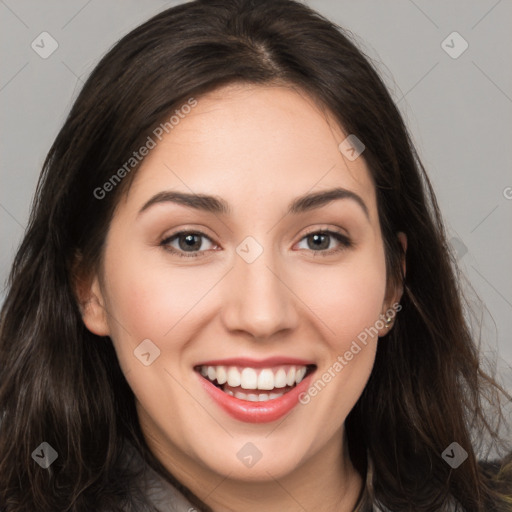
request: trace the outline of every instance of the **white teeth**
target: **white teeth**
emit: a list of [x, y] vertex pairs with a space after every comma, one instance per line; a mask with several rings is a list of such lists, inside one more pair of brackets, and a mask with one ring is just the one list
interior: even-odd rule
[[268, 393], [254, 394], [252, 393], [248, 394], [238, 391], [234, 393], [228, 390], [227, 389], [226, 393], [238, 399], [254, 402], [258, 402], [258, 401], [262, 402], [272, 400], [281, 397], [285, 393], [274, 393], [266, 394]]
[[243, 368], [241, 375], [241, 382], [240, 384], [243, 389], [257, 389], [258, 381], [258, 377], [256, 371], [252, 368]]
[[294, 366], [292, 366], [289, 370], [287, 376], [287, 384], [288, 386], [292, 386], [296, 383], [295, 382], [296, 371]]
[[[217, 384], [222, 385], [226, 383], [231, 387], [241, 387], [247, 390], [256, 390], [269, 391], [299, 384], [303, 380], [308, 368], [304, 366], [291, 366], [258, 369], [247, 367], [242, 369], [232, 366], [228, 368], [224, 366], [201, 366], [200, 371], [201, 375], [213, 382], [217, 380]], [[259, 398], [259, 400], [264, 401], [264, 399]]]
[[235, 392], [233, 397], [240, 399], [249, 401], [254, 402], [256, 402], [260, 400], [258, 395], [256, 394], [248, 394], [241, 392]]
[[271, 369], [263, 369], [260, 373], [258, 377], [257, 388], [261, 390], [270, 390], [274, 389], [274, 375]]
[[307, 370], [305, 367], [302, 367], [297, 370], [295, 380], [297, 385], [298, 384], [303, 380]]
[[224, 366], [218, 366], [216, 370], [216, 375], [218, 384], [223, 384], [227, 382], [227, 374], [226, 370]]
[[211, 366], [208, 366], [207, 373], [208, 373], [208, 377], [211, 381], [215, 380], [217, 375], [216, 368]]
[[228, 369], [227, 376], [227, 381], [228, 385], [232, 387], [236, 387], [240, 386], [241, 380], [240, 372], [235, 367], [231, 367]]
[[287, 377], [286, 372], [281, 367], [277, 372], [274, 379], [274, 383], [276, 388], [281, 388], [286, 387], [287, 383]]

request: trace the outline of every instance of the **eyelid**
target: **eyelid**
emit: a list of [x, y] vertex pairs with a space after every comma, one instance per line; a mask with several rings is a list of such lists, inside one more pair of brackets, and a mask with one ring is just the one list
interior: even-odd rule
[[350, 238], [348, 234], [344, 233], [340, 230], [339, 231], [331, 227], [322, 227], [314, 226], [312, 227], [307, 229], [307, 231], [301, 236], [300, 240], [309, 235], [318, 233], [333, 234], [338, 235], [349, 240]]

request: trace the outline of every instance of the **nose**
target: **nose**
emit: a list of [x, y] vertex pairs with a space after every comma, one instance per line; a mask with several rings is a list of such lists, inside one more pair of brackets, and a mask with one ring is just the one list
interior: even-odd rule
[[299, 315], [297, 308], [297, 297], [293, 291], [293, 286], [277, 259], [270, 250], [266, 250], [254, 261], [249, 263], [235, 253], [235, 261], [233, 270], [228, 274], [224, 291], [224, 302], [222, 310], [222, 319], [226, 328], [231, 331], [242, 331], [249, 334], [253, 337], [262, 340], [269, 338], [282, 331], [292, 330], [297, 326]]

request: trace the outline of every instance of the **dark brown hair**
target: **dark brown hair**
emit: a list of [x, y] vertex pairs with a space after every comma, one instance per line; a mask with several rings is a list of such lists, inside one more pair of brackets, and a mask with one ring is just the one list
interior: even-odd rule
[[[137, 167], [101, 200], [93, 194], [121, 167], [154, 129], [185, 101], [229, 83], [284, 84], [302, 90], [333, 114], [347, 133], [355, 134], [366, 146], [364, 154], [376, 188], [389, 283], [403, 283], [402, 309], [391, 332], [380, 340], [374, 369], [365, 390], [346, 421], [351, 457], [363, 475], [372, 466], [368, 492], [371, 501], [392, 511], [432, 511], [454, 506], [466, 511], [511, 510], [511, 459], [502, 463], [478, 462], [477, 442], [499, 436], [485, 405], [499, 416], [502, 389], [482, 370], [476, 346], [465, 317], [457, 267], [447, 245], [443, 225], [433, 191], [396, 106], [374, 68], [346, 32], [298, 2], [290, 0], [205, 0], [183, 4], [161, 13], [128, 34], [111, 49], [92, 72], [48, 154], [39, 181], [28, 227], [11, 270], [8, 293], [1, 314], [0, 349], [0, 505], [7, 512], [33, 511], [150, 510], [135, 490], [135, 477], [121, 466], [126, 441], [134, 445], [150, 464], [178, 486], [201, 510], [209, 509], [165, 472], [143, 441], [134, 405], [134, 396], [122, 374], [110, 339], [96, 337], [85, 328], [75, 294], [76, 280], [99, 268], [104, 240], [117, 202], [129, 185]], [[45, 440], [60, 454], [46, 471], [31, 460], [32, 451]], [[455, 440], [469, 453], [466, 462], [453, 470], [440, 455]], [[401, 272], [402, 249], [395, 234], [401, 231], [408, 236], [406, 279]]]

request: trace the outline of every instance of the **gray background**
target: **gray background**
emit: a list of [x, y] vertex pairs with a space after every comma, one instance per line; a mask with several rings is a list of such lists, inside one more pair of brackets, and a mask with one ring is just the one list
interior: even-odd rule
[[[512, 392], [512, 270], [512, 66], [512, 0], [414, 0], [363, 0], [357, 1], [309, 0], [308, 4], [353, 33], [358, 44], [373, 61], [383, 77], [406, 120], [421, 158], [432, 180], [445, 219], [449, 237], [465, 277], [464, 288], [472, 286], [478, 295], [470, 298], [472, 304], [483, 313], [484, 323], [485, 351], [491, 358], [497, 349], [501, 355], [498, 370]], [[0, 0], [0, 28], [2, 67], [0, 79], [1, 136], [0, 199], [0, 279], [4, 296], [4, 284], [17, 246], [22, 237], [36, 183], [44, 158], [85, 78], [104, 53], [123, 35], [154, 14], [179, 2], [120, 0]], [[56, 51], [44, 60], [30, 47], [42, 32], [47, 32], [59, 43]], [[449, 35], [457, 31], [469, 45], [466, 51], [455, 59], [446, 52], [459, 52], [464, 41]]]

